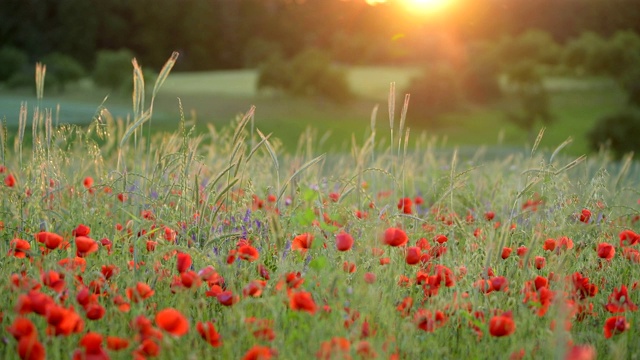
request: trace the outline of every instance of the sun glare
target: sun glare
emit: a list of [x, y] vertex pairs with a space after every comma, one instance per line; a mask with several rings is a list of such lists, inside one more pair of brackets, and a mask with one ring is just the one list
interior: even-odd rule
[[406, 8], [410, 11], [418, 13], [429, 13], [440, 10], [446, 7], [452, 0], [401, 0]]

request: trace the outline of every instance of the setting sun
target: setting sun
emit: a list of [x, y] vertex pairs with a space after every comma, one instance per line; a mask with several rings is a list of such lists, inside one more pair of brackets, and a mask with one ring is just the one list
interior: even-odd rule
[[427, 13], [439, 10], [447, 6], [452, 0], [401, 0], [404, 6], [409, 10], [413, 12], [422, 13]]

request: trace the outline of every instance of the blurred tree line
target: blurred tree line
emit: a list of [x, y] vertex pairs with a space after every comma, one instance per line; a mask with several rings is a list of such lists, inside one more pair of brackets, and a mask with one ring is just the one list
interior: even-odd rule
[[0, 4], [0, 47], [12, 46], [24, 51], [33, 62], [55, 51], [78, 60], [84, 68], [93, 68], [99, 50], [130, 49], [144, 65], [159, 68], [173, 50], [181, 52], [181, 70], [197, 70], [248, 67], [263, 61], [273, 52], [280, 52], [287, 58], [308, 48], [321, 49], [336, 61], [353, 64], [390, 63], [423, 61], [433, 55], [432, 40], [434, 31], [441, 30], [455, 35], [458, 41], [467, 42], [495, 39], [505, 35], [516, 36], [528, 29], [535, 28], [544, 31], [560, 44], [587, 31], [607, 37], [621, 29], [640, 32], [640, 8], [635, 0], [532, 0], [524, 1], [502, 0], [461, 1], [458, 7], [451, 10], [451, 15], [426, 20], [409, 14], [393, 0], [376, 6], [368, 6], [363, 0], [193, 0], [2, 0]]

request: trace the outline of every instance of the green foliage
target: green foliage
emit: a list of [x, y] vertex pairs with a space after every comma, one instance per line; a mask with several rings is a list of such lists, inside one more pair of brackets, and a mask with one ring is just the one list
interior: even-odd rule
[[81, 64], [70, 56], [58, 52], [47, 55], [41, 61], [47, 66], [46, 79], [46, 83], [52, 83], [60, 92], [64, 92], [67, 84], [80, 80], [85, 75], [85, 71]]
[[132, 64], [131, 62], [134, 57], [133, 53], [130, 50], [122, 49], [117, 51], [107, 50], [102, 50], [98, 52], [95, 67], [92, 75], [94, 83], [98, 86], [110, 89], [111, 90], [119, 90], [125, 88], [127, 82], [131, 82]]
[[625, 31], [621, 31], [616, 33], [613, 37], [600, 46], [596, 47], [589, 63], [589, 67], [592, 73], [609, 76], [617, 80], [622, 82], [624, 78], [640, 64], [640, 36], [636, 33]]
[[13, 47], [9, 46], [5, 46], [0, 49], [0, 82], [8, 81], [11, 77], [16, 75], [25, 70], [26, 67], [28, 67], [28, 58], [27, 54], [23, 51]]
[[274, 57], [281, 57], [282, 51], [278, 43], [257, 38], [250, 41], [244, 51], [244, 66], [250, 68], [254, 68], [258, 67], [262, 64], [267, 62]]
[[422, 75], [413, 79], [406, 90], [411, 96], [411, 104], [409, 112], [422, 119], [453, 110], [459, 107], [463, 99], [463, 94], [460, 85], [460, 79], [457, 73], [451, 66], [445, 64], [441, 64], [426, 69]]
[[530, 30], [514, 38], [504, 38], [499, 45], [500, 60], [503, 66], [506, 67], [525, 61], [531, 61], [537, 64], [550, 65], [556, 65], [559, 61], [561, 52], [561, 48], [548, 32], [537, 30]]
[[530, 139], [534, 134], [536, 124], [541, 123], [547, 125], [551, 123], [554, 119], [550, 110], [550, 99], [548, 90], [544, 87], [542, 75], [536, 64], [531, 61], [523, 61], [511, 67], [507, 75], [511, 95], [518, 105], [516, 109], [509, 110], [507, 114], [507, 119], [514, 124], [528, 132]]
[[637, 140], [640, 139], [640, 111], [637, 109], [627, 109], [613, 115], [606, 116], [600, 119], [588, 134], [590, 145], [593, 150], [598, 150], [602, 148], [611, 150], [616, 158], [620, 158], [628, 152], [640, 153], [640, 142]]
[[478, 103], [487, 103], [500, 98], [502, 96], [502, 92], [499, 81], [500, 69], [495, 49], [488, 44], [484, 44], [472, 49], [470, 56], [471, 60], [462, 74], [461, 85], [466, 99]]
[[592, 32], [583, 32], [579, 37], [569, 41], [564, 48], [562, 55], [562, 64], [572, 73], [578, 75], [594, 73], [594, 68], [597, 67], [596, 63], [597, 54], [606, 49], [606, 42], [604, 38], [597, 34]]
[[333, 65], [329, 56], [325, 53], [316, 49], [308, 49], [287, 61], [277, 54], [272, 56], [261, 66], [258, 78], [257, 86], [259, 90], [267, 88], [278, 90], [293, 96], [308, 97], [321, 97], [337, 103], [345, 103], [351, 100], [353, 96], [346, 77], [346, 72]]

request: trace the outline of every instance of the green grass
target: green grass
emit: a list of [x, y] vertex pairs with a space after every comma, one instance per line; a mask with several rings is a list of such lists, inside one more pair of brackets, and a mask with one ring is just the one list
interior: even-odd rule
[[[256, 126], [280, 139], [289, 150], [294, 150], [300, 136], [310, 125], [321, 135], [331, 133], [327, 146], [339, 152], [350, 146], [351, 137], [369, 124], [372, 110], [378, 104], [377, 128], [382, 131], [388, 127], [387, 100], [390, 82], [396, 81], [398, 103], [396, 107], [398, 114], [401, 108], [402, 90], [420, 70], [414, 67], [401, 68], [389, 67], [355, 67], [348, 70], [348, 78], [359, 99], [351, 104], [342, 106], [315, 99], [289, 98], [270, 93], [256, 93], [257, 73], [252, 70], [207, 72], [203, 73], [173, 73], [167, 80], [160, 93], [154, 116], [154, 129], [171, 130], [180, 119], [179, 98], [187, 117], [196, 119], [199, 131], [205, 131], [207, 122], [219, 126], [225, 125], [252, 106], [256, 106]], [[552, 110], [557, 120], [548, 127], [542, 146], [552, 149], [571, 136], [574, 140], [567, 152], [577, 155], [589, 152], [585, 134], [601, 116], [617, 112], [624, 104], [624, 93], [607, 79], [586, 78], [582, 79], [557, 77], [547, 80], [547, 85], [552, 92]], [[459, 111], [424, 121], [419, 121], [409, 108], [407, 123], [415, 134], [424, 131], [441, 139], [451, 146], [503, 145], [522, 148], [527, 142], [527, 134], [506, 121], [504, 104], [497, 103], [487, 106], [469, 106]], [[62, 95], [46, 94], [43, 107], [55, 108], [60, 103], [59, 121], [84, 124], [89, 123], [105, 96], [110, 95], [104, 106], [117, 116], [124, 117], [131, 112], [131, 99], [126, 95], [93, 88], [90, 83], [86, 82]], [[2, 90], [0, 94], [0, 116], [5, 116], [9, 125], [16, 125], [20, 102], [26, 100], [33, 106], [36, 97], [26, 91], [19, 92]]]

